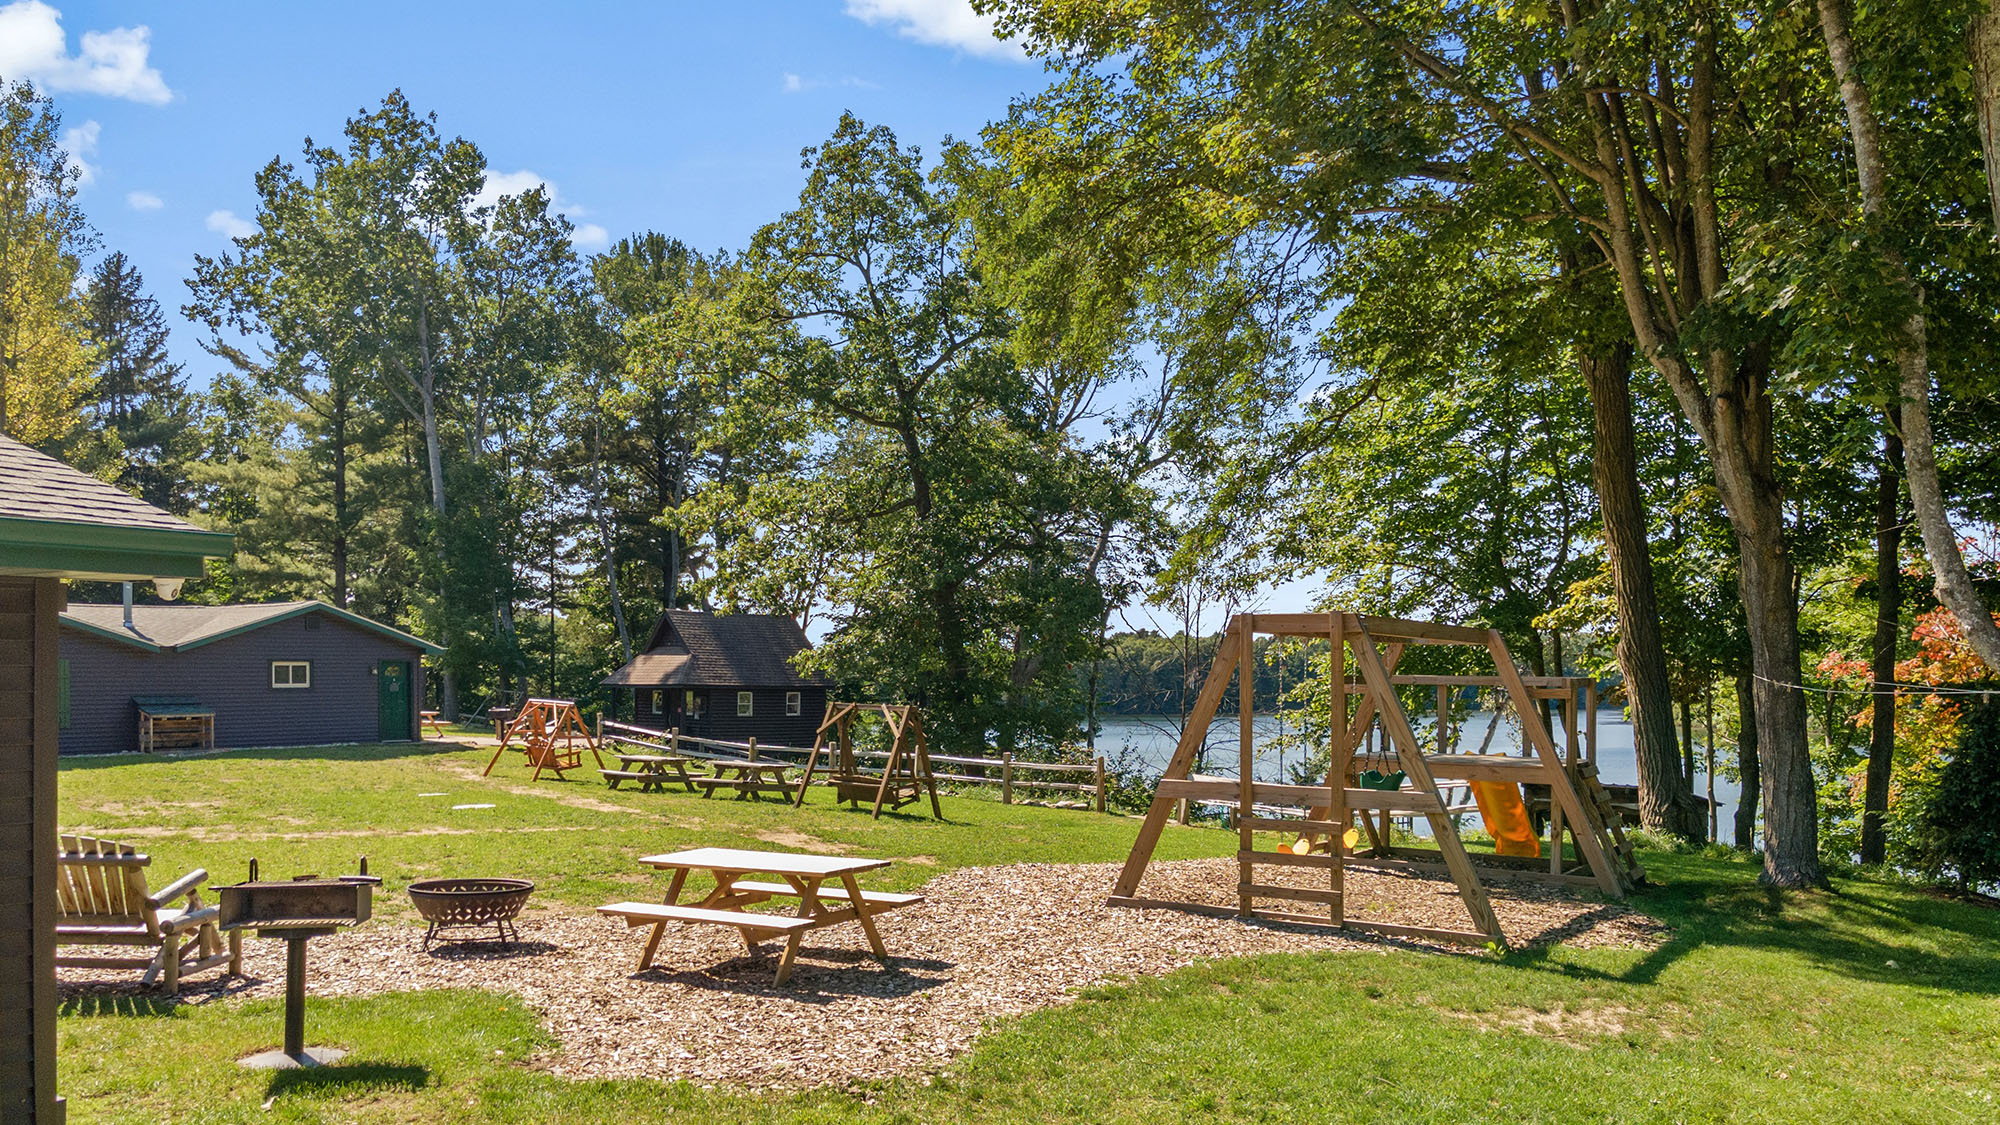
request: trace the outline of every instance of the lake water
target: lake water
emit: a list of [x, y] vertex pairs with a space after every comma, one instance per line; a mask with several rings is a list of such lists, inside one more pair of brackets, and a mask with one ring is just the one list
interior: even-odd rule
[[[1154, 778], [1163, 772], [1178, 742], [1177, 716], [1117, 716], [1104, 718], [1097, 739], [1098, 750], [1111, 763], [1118, 762], [1122, 751], [1128, 763]], [[1619, 708], [1600, 708], [1597, 717], [1596, 760], [1601, 778], [1607, 783], [1637, 784], [1638, 779], [1632, 727]], [[1297, 764], [1298, 754], [1281, 755], [1277, 741], [1282, 725], [1277, 715], [1259, 714], [1253, 721], [1255, 744], [1255, 777], [1261, 781], [1290, 781], [1288, 765]], [[1199, 772], [1232, 777], [1237, 774], [1237, 717], [1218, 718], [1209, 728], [1207, 764]], [[1718, 826], [1723, 840], [1731, 839], [1737, 785], [1718, 775], [1716, 785]], [[1459, 745], [1467, 753], [1478, 748], [1494, 718], [1491, 713], [1479, 713], [1466, 722]], [[1515, 754], [1520, 752], [1518, 727], [1504, 721], [1487, 748], [1488, 753]], [[1705, 793], [1706, 778], [1700, 774], [1703, 763], [1697, 759], [1696, 794]], [[1555, 735], [1560, 746], [1563, 734], [1559, 723]], [[1282, 729], [1296, 733], [1296, 727], [1285, 723]]]

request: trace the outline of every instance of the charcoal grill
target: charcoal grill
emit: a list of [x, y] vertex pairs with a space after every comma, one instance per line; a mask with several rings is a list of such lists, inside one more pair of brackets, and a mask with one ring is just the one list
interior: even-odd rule
[[382, 880], [367, 873], [366, 856], [361, 857], [359, 873], [324, 879], [311, 874], [288, 880], [259, 881], [257, 861], [252, 859], [248, 881], [214, 888], [220, 896], [218, 926], [225, 931], [250, 929], [260, 938], [283, 939], [287, 944], [286, 991], [283, 1048], [240, 1059], [243, 1066], [258, 1068], [284, 1068], [322, 1065], [346, 1054], [338, 1048], [304, 1046], [304, 1009], [307, 941], [368, 920], [372, 906], [372, 888]]
[[531, 881], [511, 878], [435, 878], [414, 881], [406, 888], [418, 913], [430, 923], [422, 945], [426, 950], [444, 929], [494, 927], [503, 943], [519, 941], [514, 921], [535, 887]]

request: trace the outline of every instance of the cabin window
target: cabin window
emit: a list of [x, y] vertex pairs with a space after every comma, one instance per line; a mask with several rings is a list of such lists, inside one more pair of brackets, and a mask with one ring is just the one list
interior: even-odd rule
[[686, 691], [685, 696], [685, 712], [688, 718], [699, 720], [704, 716], [706, 696], [692, 691]]
[[738, 691], [736, 699], [736, 713], [738, 717], [749, 717], [753, 715], [753, 693], [749, 691]]
[[272, 661], [271, 666], [271, 687], [275, 689], [309, 688], [311, 677], [311, 663], [307, 661]]
[[786, 692], [785, 701], [785, 715], [790, 716], [799, 716], [801, 712], [801, 693], [797, 691]]
[[660, 715], [664, 713], [666, 704], [665, 697], [666, 693], [662, 690], [655, 690], [650, 693], [651, 714]]

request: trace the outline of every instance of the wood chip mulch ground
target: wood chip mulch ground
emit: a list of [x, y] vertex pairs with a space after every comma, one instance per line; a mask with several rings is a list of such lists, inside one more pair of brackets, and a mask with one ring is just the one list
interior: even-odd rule
[[[509, 992], [540, 1011], [562, 1048], [538, 1063], [553, 1073], [579, 1078], [652, 1077], [756, 1088], [842, 1084], [939, 1070], [994, 1020], [1068, 1002], [1085, 986], [1115, 978], [1163, 974], [1197, 961], [1274, 952], [1427, 948], [1420, 943], [1379, 941], [1323, 930], [1160, 909], [1139, 910], [1105, 905], [1116, 866], [1031, 864], [954, 870], [923, 887], [927, 902], [877, 919], [892, 962], [886, 970], [868, 955], [860, 928], [848, 924], [811, 932], [787, 987], [773, 986], [776, 942], [749, 956], [733, 930], [702, 926], [669, 929], [653, 970], [633, 972], [646, 931], [575, 909], [530, 911], [518, 923], [522, 942], [509, 950], [490, 942], [443, 943], [424, 952], [419, 927], [378, 922], [311, 943], [309, 995], [326, 998], [435, 987]], [[1654, 947], [1668, 936], [1664, 926], [1627, 908], [1534, 883], [1496, 880], [1488, 884], [1493, 905], [1513, 944]], [[1448, 882], [1350, 870], [1345, 887], [1351, 915], [1433, 927], [1466, 928], [1464, 908]], [[1155, 863], [1141, 895], [1232, 906], [1237, 867], [1225, 859]], [[234, 996], [282, 996], [283, 942], [245, 941], [246, 979], [226, 981], [211, 972], [187, 981], [181, 999], [196, 1004]], [[65, 995], [139, 991], [134, 974], [63, 968], [60, 983]]]

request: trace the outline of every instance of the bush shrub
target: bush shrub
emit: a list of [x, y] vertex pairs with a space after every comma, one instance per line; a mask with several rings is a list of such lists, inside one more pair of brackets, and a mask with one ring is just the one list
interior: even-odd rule
[[1922, 812], [1917, 852], [1925, 872], [1935, 878], [1953, 878], [1961, 891], [2000, 883], [2000, 701], [1988, 699], [1967, 707], [1959, 728], [1959, 737]]

